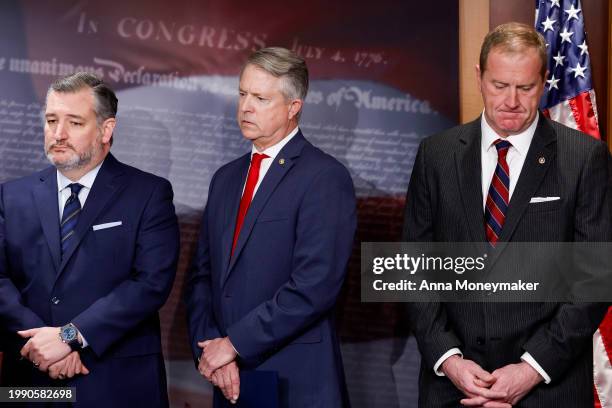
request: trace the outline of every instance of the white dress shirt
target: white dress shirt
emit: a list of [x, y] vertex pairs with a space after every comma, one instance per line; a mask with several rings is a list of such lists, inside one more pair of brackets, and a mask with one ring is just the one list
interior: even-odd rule
[[83, 186], [78, 195], [79, 200], [82, 208], [84, 207], [86, 200], [102, 164], [103, 162], [83, 176], [77, 181], [73, 181], [66, 177], [59, 171], [57, 171], [58, 198], [60, 223], [62, 217], [65, 204], [71, 194], [71, 190], [68, 186], [73, 183], [78, 183]]
[[[518, 134], [508, 136], [504, 139], [512, 144], [508, 151], [506, 158], [510, 174], [510, 178], [509, 197], [510, 201], [520, 175], [528, 151], [536, 129], [539, 117], [539, 112], [530, 126], [524, 131]], [[481, 178], [483, 202], [483, 214], [485, 208], [488, 192], [495, 169], [497, 165], [497, 150], [493, 143], [500, 138], [487, 122], [484, 112], [481, 116]], [[524, 352], [520, 359], [527, 363], [539, 373], [544, 379], [546, 384], [550, 383], [551, 378], [528, 352]], [[456, 354], [464, 356], [459, 348], [452, 348], [440, 357], [434, 365], [434, 370], [437, 376], [444, 376], [444, 374], [440, 369], [443, 362], [451, 356]]]
[[[515, 188], [537, 126], [538, 117], [537, 115], [532, 124], [524, 131], [518, 134], [508, 136], [504, 139], [512, 144], [507, 153], [506, 159], [509, 169], [510, 175], [509, 198], [511, 198]], [[490, 126], [487, 122], [483, 112], [481, 122], [481, 174], [483, 205], [483, 213], [486, 203], [487, 195], [498, 160], [497, 150], [493, 143], [500, 138]]]
[[[61, 224], [61, 221], [65, 204], [71, 194], [71, 190], [68, 186], [73, 183], [78, 183], [83, 186], [78, 195], [79, 200], [82, 208], [84, 208], [85, 203], [97, 175], [103, 163], [102, 161], [98, 166], [91, 170], [76, 181], [71, 180], [62, 174], [59, 170], [56, 172], [57, 176], [59, 217]], [[83, 342], [82, 348], [88, 347], [88, 343], [83, 335], [77, 327]]]
[[[253, 199], [263, 179], [270, 168], [275, 159], [278, 154], [282, 149], [298, 132], [299, 128], [296, 126], [288, 135], [276, 144], [267, 148], [262, 151], [257, 150], [254, 144], [252, 146], [252, 151], [251, 158], [254, 153], [265, 154], [270, 157], [262, 159], [258, 180], [253, 193]], [[246, 184], [246, 180], [243, 189], [243, 194]]]

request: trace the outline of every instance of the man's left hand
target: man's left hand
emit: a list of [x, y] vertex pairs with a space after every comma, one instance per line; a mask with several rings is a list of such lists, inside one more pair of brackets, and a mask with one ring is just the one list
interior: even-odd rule
[[202, 342], [198, 342], [198, 346], [202, 348], [203, 351], [198, 368], [201, 374], [211, 381], [213, 372], [219, 368], [229, 363], [235, 359], [237, 355], [231, 342], [228, 337], [224, 337]]
[[240, 378], [239, 369], [235, 361], [233, 361], [215, 371], [212, 376], [212, 382], [215, 386], [219, 387], [226, 399], [230, 401], [232, 404], [236, 404], [239, 396], [240, 388]]
[[49, 366], [48, 375], [53, 379], [61, 379], [59, 380], [69, 379], [79, 374], [85, 375], [89, 374], [89, 371], [85, 365], [81, 361], [79, 353], [75, 351], [73, 351], [65, 358]]
[[[538, 384], [544, 380], [535, 369], [525, 362], [516, 364], [510, 364], [496, 370], [491, 373], [496, 379], [495, 383], [489, 388], [493, 391], [501, 391], [506, 393], [506, 397], [502, 401], [515, 406], [518, 402], [523, 398]], [[496, 406], [492, 400], [490, 403], [486, 403], [482, 406], [486, 408]]]
[[29, 339], [20, 352], [21, 356], [29, 360], [41, 371], [46, 372], [49, 366], [67, 356], [72, 351], [69, 345], [62, 342], [59, 335], [60, 331], [60, 327], [41, 327], [17, 332], [21, 337]]

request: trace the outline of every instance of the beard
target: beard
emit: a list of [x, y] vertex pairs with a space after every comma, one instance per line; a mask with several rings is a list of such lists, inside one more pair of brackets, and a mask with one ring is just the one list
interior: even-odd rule
[[[49, 145], [45, 150], [46, 158], [59, 170], [63, 170], [68, 171], [78, 169], [86, 166], [90, 164], [93, 157], [97, 156], [102, 149], [101, 134], [99, 134], [94, 142], [88, 149], [82, 152], [77, 152], [73, 145], [66, 143], [54, 143]], [[60, 147], [71, 150], [69, 153], [69, 157], [61, 161], [57, 160], [52, 150], [55, 147]]]

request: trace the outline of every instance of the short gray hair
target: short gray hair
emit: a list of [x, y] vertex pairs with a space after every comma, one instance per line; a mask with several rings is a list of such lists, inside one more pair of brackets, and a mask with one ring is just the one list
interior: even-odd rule
[[47, 93], [47, 98], [51, 92], [64, 93], [74, 93], [86, 89], [91, 89], [94, 97], [94, 109], [98, 125], [100, 125], [107, 119], [116, 117], [118, 105], [118, 100], [113, 90], [100, 79], [96, 76], [90, 73], [84, 72], [77, 72], [58, 79], [51, 84]]
[[267, 72], [275, 77], [283, 79], [283, 95], [288, 99], [298, 99], [305, 100], [307, 94], [309, 82], [308, 75], [308, 69], [303, 58], [288, 49], [280, 47], [270, 47], [259, 49], [250, 55], [241, 70], [240, 77], [247, 66], [252, 65]]

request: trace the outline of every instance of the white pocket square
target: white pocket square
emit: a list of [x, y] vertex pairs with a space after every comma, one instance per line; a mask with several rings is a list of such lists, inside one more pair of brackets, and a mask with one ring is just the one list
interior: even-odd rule
[[530, 201], [530, 203], [540, 203], [544, 202], [555, 201], [560, 200], [560, 197], [532, 197]]
[[93, 225], [93, 231], [97, 231], [99, 230], [111, 228], [122, 225], [122, 221], [115, 221], [117, 222], [112, 222], [95, 225]]

